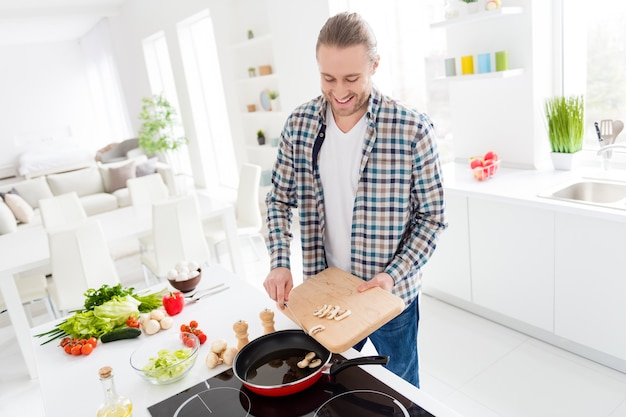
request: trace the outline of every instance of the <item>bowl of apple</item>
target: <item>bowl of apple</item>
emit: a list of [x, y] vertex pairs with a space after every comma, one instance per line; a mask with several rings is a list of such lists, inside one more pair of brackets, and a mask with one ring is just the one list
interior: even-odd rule
[[472, 170], [473, 177], [478, 181], [483, 181], [492, 178], [498, 170], [501, 161], [496, 153], [492, 151], [489, 151], [482, 156], [478, 156], [470, 157], [469, 162], [470, 169]]

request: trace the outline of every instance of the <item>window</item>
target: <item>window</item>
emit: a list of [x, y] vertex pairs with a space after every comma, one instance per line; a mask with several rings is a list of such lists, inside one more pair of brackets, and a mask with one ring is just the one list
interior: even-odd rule
[[[165, 36], [163, 32], [158, 32], [143, 41], [144, 57], [150, 85], [153, 94], [162, 94], [177, 111], [178, 117], [180, 122], [180, 108], [166, 40]], [[181, 147], [170, 155], [173, 172], [178, 175], [186, 175], [191, 176], [191, 167], [187, 145]], [[181, 121], [176, 127], [177, 130], [176, 135], [184, 136], [184, 129]]]
[[238, 174], [224, 92], [213, 28], [213, 23], [208, 9], [187, 19], [177, 25], [182, 58], [197, 138], [201, 156], [205, 160], [203, 164], [207, 175], [208, 186], [217, 186], [236, 187], [238, 183]]

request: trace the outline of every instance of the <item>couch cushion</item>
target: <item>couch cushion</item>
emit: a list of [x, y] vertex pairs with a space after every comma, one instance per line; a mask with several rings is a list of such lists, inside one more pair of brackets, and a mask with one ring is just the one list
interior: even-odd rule
[[153, 157], [144, 162], [136, 165], [136, 176], [139, 177], [148, 175], [156, 173], [157, 169], [157, 165], [158, 159], [157, 157]]
[[38, 208], [39, 204], [38, 203], [40, 199], [54, 197], [45, 177], [39, 177], [33, 179], [17, 182], [1, 188], [0, 191], [4, 192], [8, 192], [12, 189], [15, 189], [24, 200], [33, 208]]
[[22, 223], [29, 223], [32, 219], [34, 215], [33, 209], [19, 194], [11, 193], [6, 193], [3, 197], [6, 204], [11, 210], [15, 218]]
[[89, 216], [113, 210], [118, 209], [118, 204], [117, 199], [114, 195], [106, 193], [98, 193], [94, 194], [88, 195], [80, 197], [80, 201], [88, 217]]
[[[123, 162], [107, 163], [108, 164], [100, 163], [98, 164], [98, 168], [103, 182], [104, 188], [106, 192], [111, 192], [111, 185], [109, 179], [110, 177], [109, 170], [118, 168], [123, 167], [132, 162], [136, 164], [135, 166], [143, 163], [147, 161], [147, 155], [141, 155], [132, 159], [121, 161]], [[124, 183], [124, 187], [126, 186]]]
[[53, 194], [56, 196], [74, 191], [80, 197], [92, 194], [103, 193], [104, 189], [103, 182], [97, 167], [90, 167], [83, 169], [64, 173], [48, 175], [47, 181]]
[[131, 205], [132, 203], [130, 196], [130, 193], [128, 188], [121, 188], [123, 189], [119, 189], [112, 193], [117, 199], [118, 207], [126, 207]]
[[131, 161], [118, 167], [111, 167], [105, 170], [102, 178], [103, 178], [105, 185], [105, 191], [111, 193], [115, 191], [126, 187], [126, 182], [128, 179], [136, 177], [136, 166], [135, 161]]
[[17, 221], [13, 214], [11, 210], [4, 202], [0, 202], [0, 235], [14, 232], [17, 228]]

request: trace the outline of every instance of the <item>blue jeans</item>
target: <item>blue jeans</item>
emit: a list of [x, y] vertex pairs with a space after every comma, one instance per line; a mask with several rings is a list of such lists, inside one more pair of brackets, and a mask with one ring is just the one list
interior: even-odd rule
[[[419, 388], [419, 370], [417, 336], [418, 336], [419, 312], [419, 303], [418, 298], [399, 315], [371, 334], [370, 333], [369, 338], [380, 355], [386, 355], [390, 356], [389, 363], [385, 366], [392, 372]], [[360, 352], [368, 338], [361, 341], [353, 347]]]

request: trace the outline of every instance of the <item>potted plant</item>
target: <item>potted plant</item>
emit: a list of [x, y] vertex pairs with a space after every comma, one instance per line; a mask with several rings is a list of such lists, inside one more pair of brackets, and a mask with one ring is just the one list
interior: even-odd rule
[[263, 130], [258, 130], [257, 133], [257, 140], [259, 145], [264, 145], [266, 141], [266, 138], [264, 133]]
[[169, 159], [168, 153], [177, 149], [188, 142], [186, 137], [180, 135], [177, 129], [180, 125], [177, 115], [176, 110], [162, 94], [142, 99], [142, 109], [139, 115], [142, 124], [138, 133], [138, 141], [139, 147], [143, 149], [147, 155], [152, 155], [158, 153], [162, 154], [165, 159]]
[[573, 156], [582, 149], [584, 134], [584, 95], [572, 95], [570, 96], [556, 96], [547, 99], [545, 103], [545, 113], [547, 121], [548, 136], [551, 148], [551, 154], [555, 169], [571, 169], [573, 162]]
[[248, 70], [249, 77], [255, 77], [256, 75], [256, 68], [254, 67], [249, 67]]
[[269, 91], [268, 96], [270, 100], [270, 109], [273, 111], [278, 111], [279, 109], [278, 101], [279, 93], [276, 91]]
[[479, 7], [478, 0], [460, 0], [465, 3], [466, 3], [468, 13], [474, 13], [478, 11], [479, 9]]
[[249, 29], [247, 32], [247, 37], [248, 39], [252, 39], [254, 38], [254, 34], [252, 29]]

